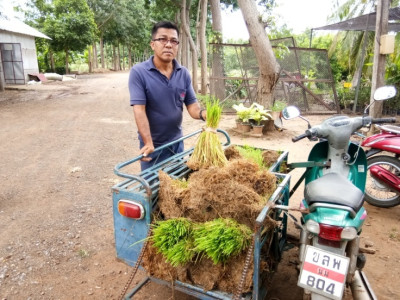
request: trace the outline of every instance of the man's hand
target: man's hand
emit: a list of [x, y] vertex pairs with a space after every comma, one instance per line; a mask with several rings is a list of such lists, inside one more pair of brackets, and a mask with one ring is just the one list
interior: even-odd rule
[[144, 157], [140, 160], [145, 161], [151, 161], [152, 159], [151, 157], [147, 157], [150, 153], [154, 152], [154, 147], [151, 143], [151, 145], [143, 145], [145, 146], [140, 149], [140, 154], [143, 154]]

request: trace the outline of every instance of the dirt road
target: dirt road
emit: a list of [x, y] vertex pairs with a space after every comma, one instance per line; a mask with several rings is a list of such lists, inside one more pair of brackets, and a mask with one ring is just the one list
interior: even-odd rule
[[[117, 299], [129, 276], [131, 268], [115, 259], [112, 212], [111, 187], [120, 180], [113, 173], [113, 167], [118, 163], [134, 157], [137, 153], [138, 142], [127, 89], [128, 72], [80, 76], [75, 81], [51, 82], [38, 86], [30, 86], [0, 93], [0, 299]], [[400, 295], [398, 276], [400, 272], [400, 207], [389, 209], [378, 209], [365, 204], [369, 217], [364, 228], [362, 243], [370, 245], [377, 253], [367, 255], [367, 265], [365, 271], [379, 299], [394, 299]], [[294, 121], [284, 123], [287, 130], [260, 138], [247, 138], [232, 133], [232, 144], [249, 144], [276, 150], [288, 149], [290, 161], [304, 160], [312, 144], [307, 141], [293, 145], [289, 138], [304, 131], [305, 123]], [[301, 299], [301, 290], [295, 286], [297, 274], [294, 267], [295, 253], [288, 251], [276, 275], [268, 298], [281, 299]], [[165, 288], [147, 286], [137, 299], [169, 299], [173, 293]], [[183, 126], [186, 134], [201, 127], [201, 121], [194, 121], [185, 113]], [[234, 126], [234, 116], [224, 116], [220, 127], [228, 130]], [[293, 235], [298, 234], [291, 224], [290, 230]], [[301, 196], [298, 192], [293, 201], [299, 201]], [[318, 118], [310, 116], [310, 120], [315, 124]], [[143, 273], [139, 273], [134, 282], [142, 278]], [[190, 297], [178, 295], [177, 299], [185, 299]], [[131, 171], [138, 172], [137, 166]]]

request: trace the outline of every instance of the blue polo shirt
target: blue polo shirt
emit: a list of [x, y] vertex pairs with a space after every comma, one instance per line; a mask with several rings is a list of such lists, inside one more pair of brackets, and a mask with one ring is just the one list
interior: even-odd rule
[[[187, 69], [174, 60], [174, 69], [170, 79], [161, 73], [154, 65], [152, 56], [149, 60], [135, 65], [130, 70], [129, 80], [130, 102], [131, 106], [136, 105], [145, 105], [147, 117], [149, 122], [152, 139], [155, 147], [159, 146], [177, 139], [182, 136], [182, 129], [181, 127], [183, 115], [183, 104], [189, 105], [197, 101], [196, 96], [191, 83], [191, 78]], [[141, 138], [139, 134], [139, 139], [143, 142]]]

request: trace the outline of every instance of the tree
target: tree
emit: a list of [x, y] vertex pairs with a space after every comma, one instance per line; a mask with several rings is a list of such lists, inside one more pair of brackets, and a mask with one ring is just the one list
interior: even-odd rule
[[181, 16], [182, 26], [186, 35], [186, 36], [189, 41], [189, 43], [192, 55], [192, 84], [195, 91], [197, 92], [198, 88], [197, 73], [197, 65], [198, 61], [197, 48], [194, 42], [190, 32], [189, 21], [187, 17], [186, 11], [189, 11], [191, 1], [189, 1], [189, 7], [187, 7], [187, 2], [186, 0], [182, 0], [182, 11]]
[[207, 11], [207, 6], [208, 0], [202, 0], [198, 3], [201, 4], [201, 14], [199, 28], [200, 28], [199, 33], [200, 50], [201, 54], [201, 94], [205, 95], [207, 91], [207, 59], [206, 38], [206, 33]]
[[49, 42], [52, 49], [56, 51], [64, 51], [66, 56], [65, 59], [65, 63], [66, 73], [68, 73], [68, 68], [69, 51], [83, 51], [87, 46], [93, 42], [95, 38], [96, 26], [93, 14], [85, 0], [54, 0], [53, 4], [54, 8], [51, 14], [47, 18], [44, 23], [44, 32], [53, 39]]
[[223, 101], [225, 97], [225, 83], [223, 78], [224, 74], [223, 55], [223, 50], [221, 44], [223, 40], [222, 29], [222, 19], [220, 5], [220, 0], [210, 0], [212, 16], [212, 27], [214, 38], [215, 47], [213, 48], [212, 59], [212, 76], [214, 77], [211, 83], [211, 89], [217, 99]]
[[274, 53], [263, 24], [261, 16], [257, 9], [257, 5], [255, 1], [243, 0], [238, 0], [238, 3], [243, 15], [249, 33], [250, 41], [259, 65], [259, 75], [257, 91], [257, 102], [266, 107], [272, 107], [273, 101], [272, 93], [279, 78], [280, 71], [280, 67], [275, 57]]

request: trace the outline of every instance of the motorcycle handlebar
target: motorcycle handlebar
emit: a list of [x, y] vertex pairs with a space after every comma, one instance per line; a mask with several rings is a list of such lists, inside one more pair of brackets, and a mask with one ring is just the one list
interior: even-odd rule
[[372, 123], [374, 124], [387, 123], [396, 123], [396, 118], [374, 118], [376, 119], [372, 119]]
[[305, 133], [303, 134], [302, 134], [292, 138], [292, 142], [296, 142], [300, 140], [309, 136], [309, 134]]

